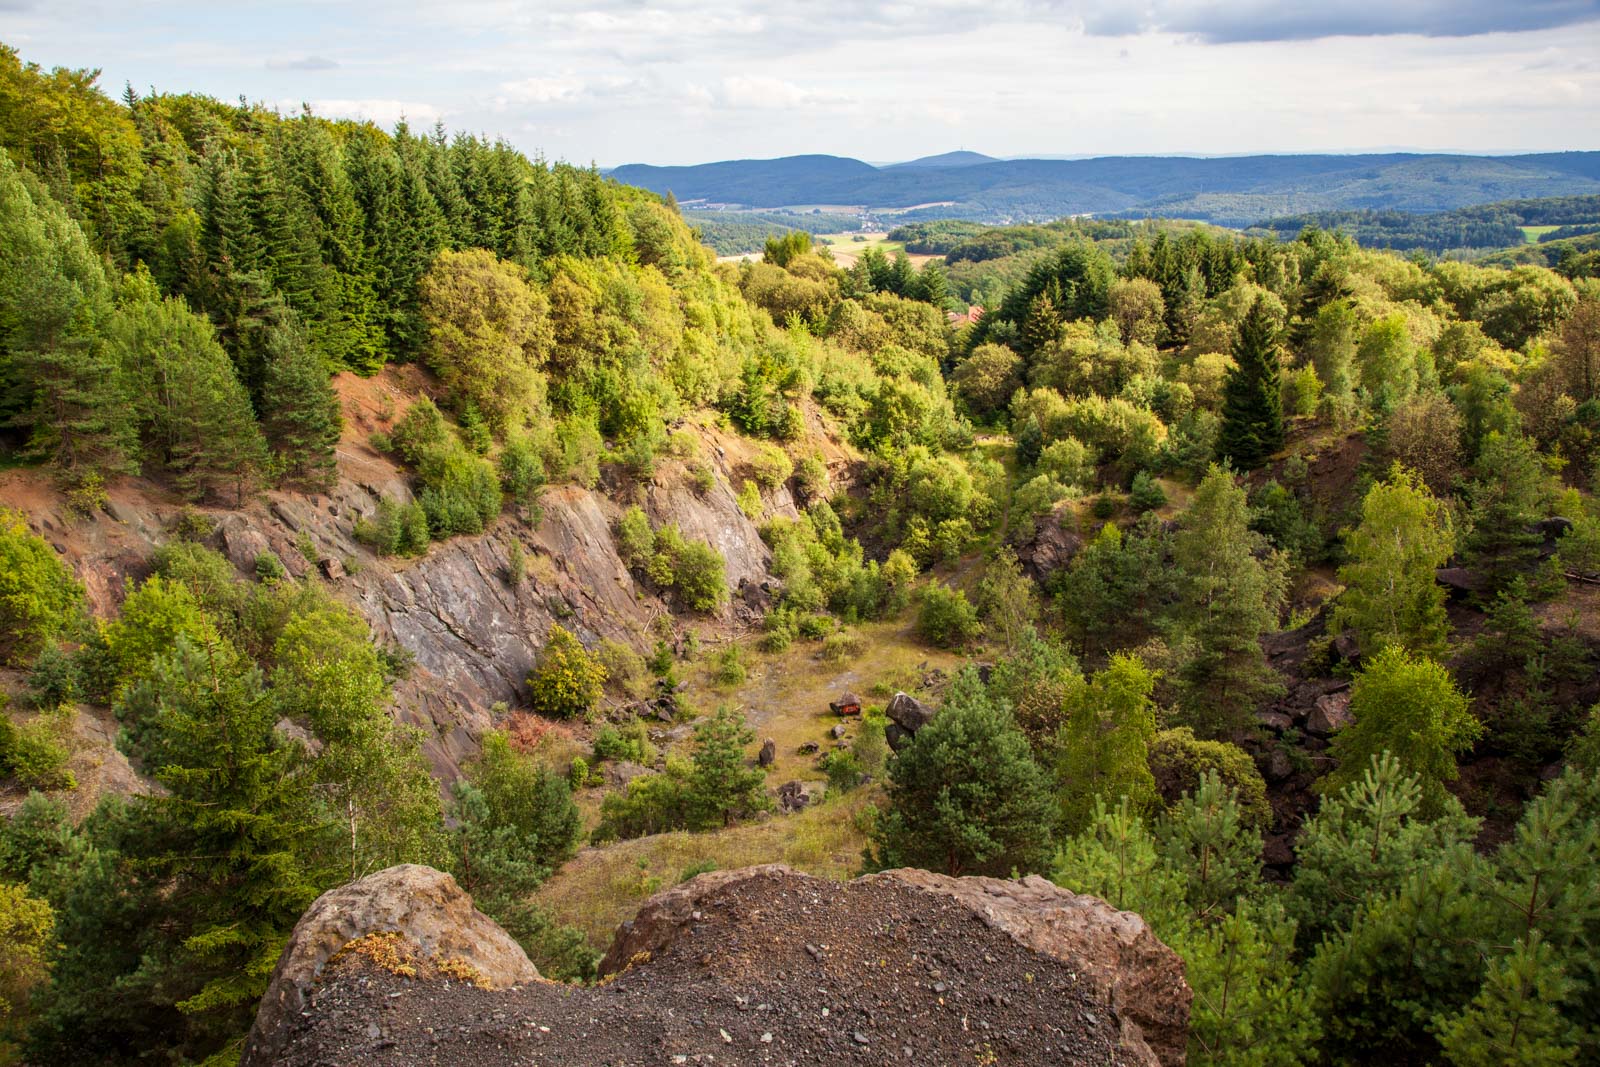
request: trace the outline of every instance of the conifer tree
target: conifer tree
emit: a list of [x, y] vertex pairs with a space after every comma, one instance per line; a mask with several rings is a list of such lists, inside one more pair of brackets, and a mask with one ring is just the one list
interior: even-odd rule
[[1275, 626], [1285, 590], [1285, 565], [1281, 553], [1267, 549], [1261, 535], [1250, 530], [1246, 495], [1226, 469], [1214, 465], [1198, 488], [1173, 547], [1183, 587], [1179, 621], [1188, 652], [1178, 672], [1182, 721], [1203, 738], [1227, 737], [1249, 726], [1257, 702], [1280, 689], [1277, 673], [1268, 665], [1258, 638]]
[[723, 705], [713, 716], [696, 729], [692, 767], [687, 780], [687, 798], [691, 820], [696, 826], [707, 829], [730, 826], [737, 820], [768, 809], [772, 804], [765, 792], [765, 772], [746, 763], [746, 748], [756, 737], [739, 712]]
[[1548, 943], [1536, 934], [1517, 942], [1510, 953], [1492, 966], [1478, 994], [1461, 1014], [1440, 1021], [1440, 1044], [1447, 1061], [1455, 1067], [1555, 1067], [1576, 1062], [1580, 1051], [1575, 1028], [1562, 1012], [1562, 1005], [1575, 988]]
[[958, 676], [939, 714], [917, 734], [891, 765], [887, 809], [875, 827], [876, 862], [884, 866], [919, 866], [949, 874], [1009, 876], [1013, 870], [1025, 872], [1041, 870], [1049, 851], [1055, 804], [1046, 777], [1034, 761], [1027, 742], [1006, 708], [992, 701], [975, 671], [968, 669]]
[[148, 273], [132, 277], [125, 287], [124, 301], [106, 328], [108, 345], [137, 389], [137, 410], [148, 455], [173, 472], [178, 490], [196, 499], [225, 486], [233, 489], [238, 503], [266, 466], [266, 449], [246, 394], [208, 322], [190, 312], [180, 299], [160, 297]]
[[276, 451], [288, 476], [315, 487], [330, 488], [336, 476], [335, 448], [342, 432], [342, 418], [338, 398], [332, 387], [324, 360], [313, 349], [293, 313], [284, 308], [282, 316], [265, 326], [262, 339], [265, 347], [265, 385], [263, 390], [262, 427], [272, 448]]
[[29, 452], [52, 461], [58, 472], [69, 484], [137, 470], [136, 430], [128, 409], [126, 383], [116, 358], [98, 336], [110, 311], [110, 289], [100, 262], [75, 221], [33, 180], [25, 177], [8, 158], [0, 158], [0, 346], [8, 355], [0, 365], [0, 417], [27, 432]]
[[1284, 445], [1284, 428], [1281, 401], [1281, 376], [1277, 345], [1277, 331], [1264, 297], [1257, 297], [1240, 325], [1232, 354], [1236, 364], [1225, 382], [1221, 426], [1217, 446], [1218, 455], [1229, 459], [1241, 470], [1253, 470]]
[[1484, 598], [1491, 598], [1508, 587], [1520, 576], [1525, 576], [1537, 562], [1541, 537], [1529, 527], [1540, 515], [1540, 504], [1548, 480], [1539, 457], [1530, 440], [1520, 435], [1488, 432], [1472, 470], [1473, 478], [1468, 488], [1471, 526], [1463, 548], [1468, 564], [1485, 578]]

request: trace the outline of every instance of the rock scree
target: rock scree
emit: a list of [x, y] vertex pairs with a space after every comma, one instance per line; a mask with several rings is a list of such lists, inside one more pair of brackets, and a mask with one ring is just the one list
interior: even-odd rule
[[[462, 966], [410, 966], [405, 962], [435, 958], [465, 895], [420, 904], [405, 921], [392, 921], [393, 903], [370, 908], [372, 917], [406, 941], [397, 957], [361, 950], [361, 922], [372, 887], [386, 894], [412, 880], [461, 892], [448, 877], [424, 868], [394, 868], [327, 894], [302, 918], [273, 980], [242, 1060], [244, 1067], [349, 1063], [482, 1065], [825, 1064], [1044, 1064], [1173, 1067], [1184, 1063], [1190, 1001], [1181, 960], [1136, 916], [1034, 877], [1013, 881], [896, 870], [839, 884], [770, 865], [705, 874], [658, 894], [620, 928], [593, 987], [578, 987], [540, 980], [528, 963], [496, 972], [462, 952]], [[435, 907], [450, 916], [429, 921], [419, 913]], [[409, 944], [413, 929], [436, 947]]]

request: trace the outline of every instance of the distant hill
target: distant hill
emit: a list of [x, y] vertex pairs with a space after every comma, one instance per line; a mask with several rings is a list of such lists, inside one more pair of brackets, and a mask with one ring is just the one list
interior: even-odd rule
[[1496, 157], [1394, 153], [1377, 155], [1285, 155], [1214, 158], [1172, 157], [1108, 157], [1074, 160], [1005, 160], [957, 165], [901, 165], [879, 169], [855, 159], [815, 155], [673, 167], [630, 164], [611, 172], [617, 180], [663, 192], [670, 190], [681, 200], [770, 208], [814, 204], [862, 205], [874, 209], [906, 209], [929, 204], [946, 205], [907, 213], [906, 219], [963, 218], [990, 221], [1038, 220], [1076, 214], [1183, 217], [1242, 227], [1266, 219], [1324, 211], [1377, 210], [1436, 212], [1509, 199], [1600, 194], [1600, 151]]
[[920, 158], [891, 165], [892, 167], [909, 168], [928, 168], [961, 167], [1002, 161], [973, 151], [960, 150]]

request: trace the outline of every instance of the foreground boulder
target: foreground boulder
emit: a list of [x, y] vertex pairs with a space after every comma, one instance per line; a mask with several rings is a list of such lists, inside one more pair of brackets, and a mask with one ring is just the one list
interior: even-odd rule
[[537, 971], [517, 942], [495, 922], [476, 910], [470, 897], [450, 875], [423, 865], [394, 866], [324, 893], [307, 910], [293, 930], [262, 1001], [241, 1060], [241, 1065], [276, 1063], [293, 1022], [299, 1018], [328, 962], [358, 939], [372, 935], [399, 934], [405, 951], [431, 966], [473, 976], [482, 985], [500, 989], [540, 979]]
[[621, 929], [602, 964], [603, 982], [587, 988], [540, 981], [507, 989], [460, 966], [410, 970], [379, 953], [356, 950], [333, 953], [295, 1011], [267, 1011], [270, 1004], [287, 1003], [280, 966], [245, 1057], [245, 1064], [414, 1063], [493, 1064], [882, 1064], [931, 1063], [1176, 1065], [1184, 1063], [1190, 998], [1181, 962], [1137, 916], [1039, 880], [956, 879], [903, 869], [842, 884], [766, 866], [704, 875], [655, 896]]

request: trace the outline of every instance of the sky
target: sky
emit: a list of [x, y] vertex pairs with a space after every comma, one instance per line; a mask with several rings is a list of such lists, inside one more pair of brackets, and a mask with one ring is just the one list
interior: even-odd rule
[[1393, 149], [1488, 152], [1600, 149], [1600, 0], [900, 0], [889, 4], [860, 0], [449, 0], [227, 2], [180, 0], [0, 0], [0, 40], [41, 66], [100, 67], [106, 90], [192, 91], [374, 121], [387, 128], [400, 118], [502, 137], [531, 154], [608, 167], [628, 162], [675, 164], [820, 152], [886, 162], [963, 148], [1002, 157], [1140, 154], [1222, 154]]

